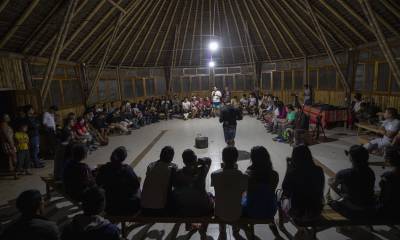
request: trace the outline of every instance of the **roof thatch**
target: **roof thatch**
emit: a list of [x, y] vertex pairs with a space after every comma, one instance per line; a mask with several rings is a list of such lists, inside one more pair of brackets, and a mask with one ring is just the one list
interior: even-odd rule
[[[124, 9], [126, 13], [123, 17], [107, 61], [108, 65], [135, 66], [194, 66], [205, 65], [210, 57], [206, 49], [209, 39], [218, 39], [222, 48], [215, 57], [220, 65], [228, 65], [243, 64], [256, 61], [271, 61], [323, 54], [326, 52], [306, 7], [306, 1], [310, 3], [332, 50], [337, 52], [376, 40], [367, 19], [364, 15], [358, 0], [172, 0], [79, 0], [67, 36], [61, 59], [97, 65], [101, 60], [118, 18], [122, 11], [116, 5]], [[3, 0], [0, 4], [0, 49], [35, 56], [49, 57], [55, 44], [55, 40], [67, 8], [68, 0]], [[385, 36], [389, 38], [400, 34], [400, 4], [394, 0], [375, 0], [370, 2], [378, 17], [379, 22]]]

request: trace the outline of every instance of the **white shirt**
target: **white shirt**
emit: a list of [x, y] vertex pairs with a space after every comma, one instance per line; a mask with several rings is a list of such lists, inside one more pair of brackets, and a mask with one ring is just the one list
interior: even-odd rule
[[240, 218], [242, 214], [242, 209], [241, 204], [242, 194], [247, 190], [248, 182], [248, 177], [240, 171], [236, 169], [232, 169], [226, 170], [221, 169], [216, 171], [211, 174], [211, 186], [213, 186], [215, 190], [215, 215], [220, 218], [227, 221], [234, 221]]
[[249, 101], [249, 105], [251, 106], [255, 106], [256, 105], [257, 99], [253, 97], [254, 98], [250, 98]]
[[214, 91], [212, 93], [212, 101], [217, 103], [220, 102], [220, 98], [222, 97], [222, 93], [218, 90]]
[[55, 121], [54, 114], [47, 112], [45, 112], [43, 116], [43, 125], [48, 128], [52, 128], [50, 129], [56, 130], [56, 125]]
[[188, 100], [187, 103], [185, 100], [182, 104], [183, 111], [184, 110], [190, 110], [191, 104]]
[[355, 102], [353, 109], [353, 111], [357, 113], [358, 112], [360, 111], [361, 107], [361, 105], [362, 101], [359, 101]]
[[[384, 131], [391, 132], [398, 132], [400, 129], [400, 121], [397, 119], [387, 119], [382, 122], [382, 127], [386, 130]], [[385, 135], [384, 138], [388, 138], [386, 139], [391, 140], [390, 138]]]

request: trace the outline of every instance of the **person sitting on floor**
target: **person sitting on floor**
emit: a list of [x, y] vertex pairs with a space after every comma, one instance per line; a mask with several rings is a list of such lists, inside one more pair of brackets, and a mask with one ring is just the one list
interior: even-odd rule
[[4, 240], [20, 240], [24, 239], [57, 240], [59, 239], [59, 231], [57, 225], [43, 217], [43, 212], [44, 206], [42, 197], [41, 193], [37, 190], [26, 190], [19, 195], [16, 201], [16, 206], [19, 211], [21, 215], [15, 222], [8, 227], [2, 235], [0, 233], [0, 238]]
[[57, 181], [61, 181], [62, 179], [64, 170], [69, 161], [72, 159], [72, 152], [73, 144], [71, 134], [69, 131], [63, 131], [59, 134], [58, 138], [55, 155], [54, 164], [53, 175], [55, 180]]
[[185, 99], [182, 103], [182, 108], [183, 112], [184, 120], [188, 120], [191, 110], [191, 104], [189, 100], [187, 99], [189, 98], [185, 98]]
[[172, 192], [172, 186], [173, 180], [176, 174], [177, 166], [176, 164], [172, 163], [174, 155], [174, 149], [169, 146], [165, 146], [161, 151], [159, 160], [151, 163], [147, 166], [146, 177], [143, 186], [141, 198], [141, 205], [143, 209], [143, 212], [145, 215], [158, 216], [166, 215], [172, 211], [172, 204], [171, 200]]
[[325, 179], [323, 171], [321, 167], [317, 166], [314, 162], [311, 152], [308, 147], [304, 145], [301, 145], [293, 148], [292, 157], [287, 159], [287, 169], [285, 177], [282, 184], [282, 188], [283, 192], [281, 198], [280, 215], [280, 219], [284, 220], [285, 218], [289, 217], [302, 222], [307, 222], [317, 220], [322, 211], [324, 198], [323, 194], [324, 192]]
[[127, 151], [125, 147], [117, 147], [112, 153], [109, 162], [99, 168], [96, 178], [96, 183], [104, 189], [106, 194], [106, 213], [112, 215], [134, 215], [140, 208], [140, 183], [139, 179], [133, 170], [131, 166], [122, 163], [127, 157]]
[[[236, 221], [241, 217], [242, 213], [241, 199], [243, 194], [247, 189], [248, 181], [248, 177], [239, 170], [237, 166], [238, 150], [232, 146], [228, 146], [223, 149], [222, 154], [222, 160], [221, 169], [214, 171], [211, 175], [211, 185], [215, 190], [215, 216], [225, 221]], [[226, 224], [220, 224], [220, 235], [218, 239], [226, 239]], [[234, 230], [234, 236], [237, 237], [239, 233], [239, 229], [237, 225]]]
[[331, 189], [341, 196], [341, 200], [333, 200], [328, 203], [335, 210], [347, 217], [352, 218], [371, 216], [375, 207], [374, 187], [375, 181], [375, 176], [373, 170], [368, 165], [369, 153], [365, 148], [359, 145], [353, 145], [346, 153], [349, 157], [352, 164], [351, 168], [346, 169], [339, 171], [334, 179], [330, 179], [329, 182]]
[[381, 138], [376, 138], [372, 140], [368, 143], [363, 146], [370, 152], [374, 150], [381, 150], [388, 146], [392, 143], [393, 138], [395, 137], [397, 133], [400, 129], [400, 120], [396, 119], [397, 115], [397, 110], [394, 108], [387, 108], [383, 116], [385, 120], [382, 123], [382, 128], [385, 132], [383, 137]]
[[87, 148], [81, 144], [76, 144], [72, 149], [72, 159], [67, 164], [64, 170], [63, 175], [63, 181], [64, 187], [66, 194], [74, 200], [79, 202], [81, 201], [83, 192], [89, 188], [95, 185], [95, 182], [91, 170], [87, 164], [82, 162], [87, 156]]
[[61, 240], [75, 240], [79, 239], [90, 240], [120, 240], [120, 234], [119, 230], [117, 226], [111, 223], [106, 219], [101, 216], [102, 212], [104, 211], [105, 205], [105, 200], [104, 191], [97, 187], [95, 187], [88, 189], [83, 193], [82, 200], [82, 206], [83, 214], [77, 214], [69, 224], [65, 226], [61, 236]]
[[[265, 147], [261, 146], [256, 146], [251, 149], [250, 157], [251, 161], [251, 165], [247, 168], [246, 173], [248, 177], [248, 186], [246, 194], [242, 198], [243, 215], [252, 219], [274, 219], [277, 209], [277, 199], [275, 193], [275, 191], [279, 181], [279, 175], [273, 168], [269, 153]], [[275, 225], [269, 225], [275, 235], [279, 235]]]
[[293, 135], [293, 130], [295, 127], [297, 112], [293, 106], [293, 105], [288, 104], [286, 108], [287, 108], [287, 112], [286, 119], [278, 119], [277, 133], [280, 134], [272, 140], [276, 141], [285, 142], [286, 142], [290, 140]]
[[400, 191], [399, 193], [400, 185], [400, 147], [390, 146], [386, 148], [385, 158], [390, 164], [394, 169], [386, 172], [381, 176], [381, 180], [379, 184], [381, 189], [379, 199], [379, 212], [381, 216], [385, 218], [398, 219], [400, 218], [400, 205], [399, 207], [400, 199]]

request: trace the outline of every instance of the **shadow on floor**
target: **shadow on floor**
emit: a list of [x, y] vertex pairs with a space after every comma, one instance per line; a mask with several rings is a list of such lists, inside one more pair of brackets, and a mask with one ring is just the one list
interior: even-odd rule
[[239, 161], [249, 160], [250, 158], [250, 152], [249, 152], [242, 150], [238, 150], [239, 153], [238, 160]]

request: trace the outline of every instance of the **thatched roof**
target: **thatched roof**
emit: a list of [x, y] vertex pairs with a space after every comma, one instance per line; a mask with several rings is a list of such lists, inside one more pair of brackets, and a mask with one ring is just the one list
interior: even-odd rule
[[[111, 65], [132, 66], [197, 66], [206, 64], [210, 57], [206, 50], [209, 39], [218, 39], [222, 48], [215, 57], [220, 65], [242, 64], [257, 61], [271, 61], [295, 58], [326, 53], [306, 6], [306, 0], [78, 0], [62, 53], [60, 59], [95, 64], [100, 62], [122, 9], [127, 13], [122, 18], [107, 63]], [[55, 44], [55, 40], [63, 20], [69, 0], [1, 0], [0, 5], [0, 49], [35, 56], [50, 57]], [[358, 0], [309, 0], [309, 1], [333, 51], [340, 51], [370, 42], [376, 41]], [[369, 0], [376, 14], [384, 35], [388, 38], [400, 35], [400, 3], [395, 0]]]

